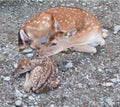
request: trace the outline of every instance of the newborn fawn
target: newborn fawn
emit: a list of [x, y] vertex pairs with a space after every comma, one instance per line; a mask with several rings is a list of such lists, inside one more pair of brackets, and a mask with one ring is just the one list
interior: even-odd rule
[[26, 79], [24, 85], [23, 85], [26, 92], [29, 92], [31, 88], [32, 88], [32, 89], [35, 93], [44, 92], [49, 90], [53, 88], [55, 88], [59, 85], [60, 81], [58, 78], [58, 69], [57, 65], [55, 61], [49, 58], [45, 57], [44, 58], [32, 59], [25, 59], [21, 61], [20, 62], [17, 67], [15, 71], [13, 72], [18, 72], [16, 73], [21, 74], [26, 73]]

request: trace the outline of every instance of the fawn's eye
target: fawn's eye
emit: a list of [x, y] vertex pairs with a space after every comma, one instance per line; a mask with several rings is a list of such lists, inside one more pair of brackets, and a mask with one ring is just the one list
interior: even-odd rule
[[31, 63], [28, 64], [31, 66]]
[[55, 46], [56, 44], [57, 43], [52, 43], [51, 46]]
[[23, 66], [22, 65], [21, 70], [24, 70], [25, 68], [25, 66]]
[[24, 67], [22, 67], [21, 70], [24, 70]]
[[57, 40], [56, 39], [52, 41], [50, 46], [54, 46], [57, 45]]

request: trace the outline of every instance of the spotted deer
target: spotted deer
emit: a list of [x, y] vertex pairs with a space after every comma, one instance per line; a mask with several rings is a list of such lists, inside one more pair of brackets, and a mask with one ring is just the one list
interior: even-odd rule
[[15, 73], [21, 74], [26, 73], [26, 77], [25, 82], [23, 86], [25, 91], [28, 92], [29, 92], [32, 87], [33, 92], [38, 93], [40, 92], [44, 92], [49, 90], [53, 88], [55, 88], [59, 85], [60, 81], [58, 78], [58, 68], [56, 62], [48, 57], [43, 57], [45, 58], [29, 59], [25, 59], [19, 62], [19, 63], [17, 67], [14, 72]]
[[[20, 48], [20, 44], [24, 44], [21, 46], [25, 47], [25, 40], [26, 42], [29, 38], [30, 39], [34, 42], [31, 45], [31, 47], [41, 47], [40, 52], [39, 51], [40, 56], [50, 56], [58, 53], [69, 48], [72, 48], [73, 50], [87, 52], [94, 53], [98, 52], [97, 51], [95, 47], [99, 45], [101, 45], [101, 46], [105, 44], [105, 42], [104, 38], [108, 36], [104, 33], [103, 33], [100, 25], [96, 17], [92, 14], [91, 13], [79, 8], [62, 6], [56, 6], [58, 7], [53, 7], [45, 10], [37, 14], [32, 17], [24, 24], [22, 26], [19, 32], [19, 46]], [[42, 48], [41, 45], [44, 44], [44, 45]]]

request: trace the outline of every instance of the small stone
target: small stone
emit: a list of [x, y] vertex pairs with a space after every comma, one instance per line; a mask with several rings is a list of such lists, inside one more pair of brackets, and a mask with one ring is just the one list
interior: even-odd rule
[[70, 4], [66, 4], [66, 6], [73, 6], [75, 4], [73, 3], [68, 3]]
[[34, 100], [33, 96], [29, 96], [28, 99], [30, 100]]
[[69, 107], [71, 106], [64, 105], [64, 107]]
[[119, 30], [120, 32], [120, 25], [116, 25], [114, 28], [114, 32], [112, 33], [117, 34], [118, 32]]
[[72, 64], [71, 60], [64, 66], [67, 68], [72, 68], [73, 66], [73, 62]]
[[51, 104], [50, 107], [55, 107], [55, 105], [53, 104]]
[[111, 98], [107, 98], [106, 101], [111, 107], [113, 107], [114, 104], [112, 99]]
[[8, 76], [4, 77], [6, 76], [1, 75], [1, 78], [5, 81], [10, 81], [10, 77]]
[[94, 6], [93, 9], [95, 10], [99, 7]]
[[26, 48], [28, 49], [24, 49], [21, 53], [28, 54], [26, 53], [31, 53], [32, 51], [32, 49], [30, 48]]
[[98, 68], [98, 71], [100, 72], [104, 71], [100, 68]]
[[102, 84], [104, 85], [102, 86], [106, 86], [109, 87], [115, 85], [111, 82], [107, 82]]
[[27, 105], [23, 105], [23, 107], [29, 107]]
[[37, 0], [37, 2], [43, 2], [45, 0]]
[[22, 101], [20, 100], [19, 100], [15, 101], [15, 103], [16, 107], [22, 107]]
[[86, 3], [82, 3], [83, 6], [86, 6]]
[[29, 97], [25, 94], [21, 97], [25, 98]]
[[111, 82], [116, 83], [120, 83], [120, 81], [119, 77], [117, 78], [110, 79]]
[[17, 69], [18, 64], [16, 63], [13, 65], [15, 69], [16, 67]]
[[24, 95], [17, 89], [15, 89], [15, 95], [18, 99], [18, 96], [20, 98]]
[[29, 53], [25, 56], [27, 56], [27, 58], [32, 58], [33, 57], [33, 53]]
[[106, 29], [102, 29], [103, 34], [104, 33], [108, 33], [108, 30]]
[[38, 105], [38, 102], [35, 102], [34, 105]]
[[115, 78], [111, 79], [110, 79], [113, 83], [117, 83], [117, 79]]
[[88, 0], [83, 0], [84, 2], [88, 2]]

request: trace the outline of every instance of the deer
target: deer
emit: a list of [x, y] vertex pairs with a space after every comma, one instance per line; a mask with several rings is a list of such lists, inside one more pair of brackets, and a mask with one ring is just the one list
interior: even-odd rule
[[36, 48], [40, 48], [39, 53], [40, 57], [42, 57], [54, 55], [64, 50], [66, 50], [70, 48], [76, 51], [94, 53], [98, 52], [97, 51], [96, 46], [100, 45], [101, 46], [105, 45], [105, 39], [103, 39], [107, 37], [107, 34], [103, 32], [101, 27], [100, 24], [95, 16], [91, 13], [83, 9], [74, 7], [60, 6], [55, 6], [57, 7], [52, 7], [41, 12], [36, 14], [29, 19], [26, 23], [24, 23], [20, 29], [18, 37], [19, 47], [19, 49], [24, 49], [25, 47], [25, 42], [29, 40], [32, 40], [31, 47]]
[[50, 89], [54, 89], [55, 88], [59, 85], [60, 81], [58, 78], [58, 68], [56, 62], [52, 59], [51, 59], [48, 57], [43, 57], [45, 58], [29, 59], [25, 59], [20, 61], [17, 67], [14, 72], [15, 73], [19, 74], [17, 75], [21, 75], [25, 73], [26, 73], [26, 76], [25, 81], [23, 85], [25, 91], [28, 92], [29, 92], [31, 88], [34, 93], [39, 93], [49, 91]]

